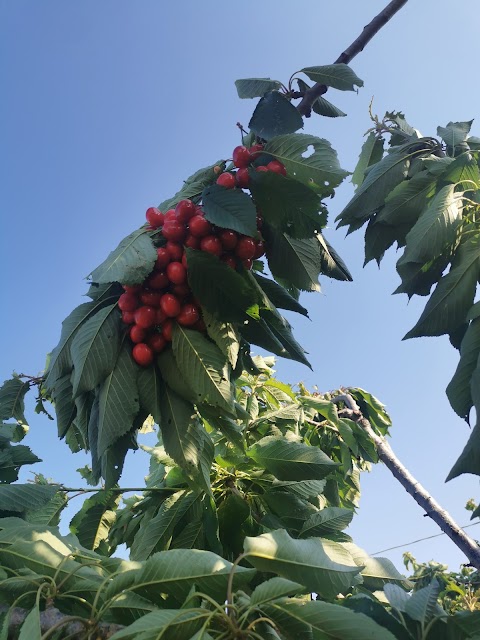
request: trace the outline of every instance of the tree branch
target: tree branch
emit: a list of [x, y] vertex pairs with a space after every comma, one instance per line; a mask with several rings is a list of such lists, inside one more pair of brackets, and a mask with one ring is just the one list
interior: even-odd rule
[[[348, 64], [357, 54], [361, 52], [368, 43], [389, 20], [406, 4], [408, 0], [392, 0], [370, 23], [365, 26], [362, 32], [333, 63], [338, 64], [343, 63]], [[297, 107], [301, 115], [306, 117], [310, 117], [313, 103], [322, 95], [327, 92], [328, 86], [317, 83], [305, 92], [302, 100]]]
[[337, 404], [343, 402], [347, 408], [340, 411], [338, 414], [351, 419], [361, 426], [375, 444], [377, 449], [378, 456], [400, 483], [426, 513], [468, 558], [470, 565], [480, 571], [480, 547], [453, 519], [447, 511], [441, 507], [398, 459], [387, 441], [383, 437], [376, 434], [368, 421], [363, 415], [353, 397], [348, 393], [334, 397], [331, 401]]

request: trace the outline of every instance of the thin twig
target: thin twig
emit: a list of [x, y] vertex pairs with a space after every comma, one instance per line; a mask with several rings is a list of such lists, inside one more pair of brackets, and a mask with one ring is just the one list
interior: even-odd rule
[[339, 411], [339, 415], [352, 419], [364, 430], [376, 446], [378, 456], [400, 483], [426, 513], [468, 558], [470, 565], [480, 571], [480, 546], [469, 536], [464, 531], [454, 520], [446, 510], [441, 507], [418, 481], [399, 460], [385, 438], [375, 433], [369, 421], [363, 416], [358, 405], [350, 394], [346, 393], [330, 399], [336, 404], [343, 403], [347, 408]]
[[[370, 23], [365, 26], [362, 32], [339, 57], [335, 60], [334, 64], [338, 64], [342, 63], [347, 64], [359, 53], [363, 50], [366, 45], [391, 18], [406, 4], [408, 0], [392, 0]], [[321, 96], [327, 92], [328, 86], [317, 83], [305, 92], [305, 93], [297, 108], [302, 116], [310, 117], [313, 103]]]

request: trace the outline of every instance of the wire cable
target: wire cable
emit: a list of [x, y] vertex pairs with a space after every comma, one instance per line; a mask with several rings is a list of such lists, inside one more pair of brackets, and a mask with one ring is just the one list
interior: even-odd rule
[[[443, 532], [438, 534], [437, 534], [412, 541], [399, 545], [384, 549], [370, 554], [372, 556], [373, 556], [393, 550], [406, 547], [423, 541], [428, 540], [445, 535], [447, 535]], [[480, 524], [480, 521], [460, 527], [463, 529], [475, 526]]]

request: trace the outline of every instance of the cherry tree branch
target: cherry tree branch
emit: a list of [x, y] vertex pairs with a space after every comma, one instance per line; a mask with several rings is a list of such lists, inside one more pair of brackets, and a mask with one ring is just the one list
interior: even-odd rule
[[[340, 55], [333, 64], [348, 64], [357, 54], [361, 52], [368, 43], [389, 20], [406, 4], [408, 0], [392, 0], [370, 23], [365, 26], [361, 34]], [[328, 86], [317, 83], [304, 93], [303, 98], [297, 107], [301, 115], [306, 117], [310, 117], [313, 103], [328, 90]]]
[[343, 403], [347, 408], [339, 410], [339, 415], [349, 418], [361, 426], [376, 446], [377, 452], [380, 459], [417, 503], [426, 513], [455, 544], [466, 556], [471, 566], [480, 571], [480, 547], [454, 520], [447, 511], [436, 502], [427, 491], [399, 460], [385, 438], [375, 433], [370, 423], [362, 414], [359, 407], [351, 395], [347, 393], [335, 397], [330, 400], [336, 404]]

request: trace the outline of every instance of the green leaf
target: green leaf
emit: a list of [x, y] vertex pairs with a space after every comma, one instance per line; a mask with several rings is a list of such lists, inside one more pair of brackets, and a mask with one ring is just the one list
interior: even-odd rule
[[476, 414], [476, 424], [460, 456], [454, 465], [447, 477], [448, 481], [464, 473], [470, 473], [480, 475], [480, 381], [480, 365], [477, 359], [476, 367], [471, 376], [470, 383], [470, 391]]
[[335, 250], [327, 241], [321, 233], [316, 236], [319, 244], [320, 256], [321, 273], [329, 277], [342, 281], [354, 281], [347, 267], [340, 256]]
[[250, 170], [250, 189], [256, 204], [261, 212], [265, 221], [279, 232], [285, 232], [295, 238], [309, 238], [326, 226], [327, 218], [326, 208], [322, 204], [318, 195], [302, 183], [297, 180], [286, 177], [273, 172], [259, 172]]
[[23, 381], [17, 377], [13, 377], [3, 383], [0, 389], [0, 420], [7, 420], [14, 417], [20, 423], [26, 425], [28, 424], [24, 415], [25, 407], [24, 399], [26, 394], [30, 387], [29, 381]]
[[414, 585], [406, 579], [403, 575], [399, 573], [391, 561], [386, 558], [380, 557], [371, 557], [362, 549], [350, 542], [342, 543], [351, 555], [358, 566], [362, 566], [362, 570], [361, 574], [363, 578], [365, 587], [373, 591], [383, 589], [387, 583], [397, 583], [407, 589], [411, 589]]
[[457, 327], [464, 322], [469, 309], [472, 304], [479, 274], [480, 238], [474, 236], [461, 244], [452, 267], [447, 275], [441, 278], [414, 328], [405, 335], [404, 339], [423, 336], [436, 336], [451, 332]]
[[240, 189], [228, 189], [218, 184], [214, 184], [205, 188], [202, 194], [202, 204], [205, 214], [205, 218], [213, 224], [224, 229], [230, 229], [252, 237], [257, 235], [256, 216], [256, 209], [251, 197]]
[[384, 204], [386, 198], [393, 189], [407, 177], [410, 161], [410, 153], [405, 149], [401, 152], [396, 150], [388, 155], [372, 167], [350, 201], [336, 219], [339, 227], [355, 223], [361, 224], [369, 218], [374, 211]]
[[11, 446], [9, 442], [5, 444], [2, 435], [2, 431], [0, 428], [0, 483], [12, 483], [17, 481], [19, 472], [21, 466], [41, 462], [41, 459], [34, 455], [30, 448], [24, 445]]
[[[229, 576], [233, 567], [232, 563], [209, 551], [177, 549], [156, 553], [138, 568], [118, 574], [111, 581], [105, 591], [106, 600], [127, 589], [132, 590], [158, 603], [158, 594], [165, 593], [172, 596], [177, 602], [182, 603], [188, 595], [193, 584], [201, 592], [220, 601], [225, 597]], [[256, 573], [253, 569], [237, 566], [234, 571], [233, 586], [237, 589], [247, 585]]]
[[282, 597], [297, 595], [304, 592], [305, 588], [299, 583], [288, 580], [278, 577], [274, 577], [262, 583], [256, 587], [252, 593], [250, 600], [251, 606], [260, 606], [263, 604]]
[[[288, 176], [301, 182], [325, 195], [331, 195], [333, 189], [339, 185], [349, 173], [340, 168], [337, 155], [327, 140], [306, 134], [297, 133], [288, 135], [280, 135], [269, 141], [264, 148], [265, 153], [272, 155], [285, 165]], [[313, 147], [313, 153], [309, 152]]]
[[399, 245], [404, 243], [403, 241], [406, 234], [409, 230], [409, 227], [405, 225], [395, 227], [376, 222], [376, 218], [372, 217], [369, 221], [365, 234], [365, 254], [364, 267], [372, 260], [376, 260], [379, 267], [386, 251], [397, 241]]
[[139, 410], [139, 395], [137, 385], [137, 378], [139, 370], [138, 365], [134, 362], [130, 352], [130, 348], [125, 342], [120, 351], [114, 368], [101, 385], [99, 393], [98, 451], [99, 457], [120, 438], [132, 429], [133, 422]]
[[160, 611], [153, 611], [144, 615], [127, 627], [115, 633], [110, 640], [156, 640], [161, 632], [163, 640], [190, 640], [202, 626], [209, 613], [208, 611], [202, 612], [195, 610], [190, 610], [180, 611], [177, 609], [164, 609]]
[[67, 373], [70, 373], [72, 366], [72, 360], [70, 352], [70, 348], [74, 337], [81, 325], [96, 314], [101, 309], [109, 304], [116, 302], [116, 298], [102, 298], [97, 301], [93, 302], [84, 303], [75, 308], [63, 322], [60, 340], [58, 345], [54, 349], [50, 355], [49, 363], [46, 372], [45, 387], [48, 391], [53, 389], [57, 380]]
[[302, 405], [314, 408], [317, 412], [330, 421], [334, 425], [338, 425], [339, 421], [336, 405], [330, 401], [314, 396], [298, 396], [297, 400], [301, 402]]
[[396, 640], [396, 636], [362, 613], [357, 613], [336, 604], [332, 604], [318, 600], [308, 602], [304, 600], [282, 600], [269, 606], [277, 610], [281, 609], [284, 614], [309, 625], [314, 632], [314, 638], [320, 640]]
[[283, 348], [279, 354], [283, 357], [289, 358], [302, 363], [311, 368], [312, 368], [308, 360], [305, 355], [305, 351], [295, 339], [292, 332], [291, 327], [287, 320], [274, 309], [261, 310], [261, 316], [264, 320], [268, 328], [274, 336], [281, 344]]
[[55, 407], [58, 434], [59, 438], [63, 438], [66, 434], [71, 426], [76, 414], [76, 407], [72, 392], [71, 378], [69, 374], [68, 374], [57, 380], [56, 385], [52, 393], [52, 400]]
[[162, 420], [161, 425], [162, 439], [166, 452], [190, 478], [192, 478], [208, 491], [210, 490], [209, 476], [214, 453], [211, 439], [195, 414], [194, 407], [180, 397], [166, 385], [161, 393], [161, 406]]
[[470, 131], [473, 120], [469, 121], [461, 122], [450, 122], [444, 127], [437, 127], [437, 133], [449, 147], [454, 147], [467, 140], [468, 135]]
[[343, 530], [349, 526], [354, 514], [353, 510], [337, 507], [326, 507], [310, 516], [303, 526], [299, 536], [306, 537], [319, 537]]
[[248, 99], [258, 97], [262, 97], [267, 93], [281, 88], [282, 84], [281, 82], [267, 78], [248, 78], [244, 79], [239, 79], [235, 81], [235, 84], [239, 98], [244, 99]]
[[438, 596], [443, 589], [443, 585], [436, 577], [428, 586], [414, 592], [407, 602], [405, 608], [405, 612], [411, 618], [419, 622], [423, 625], [428, 624], [433, 617], [444, 616], [446, 615], [442, 608], [438, 605]]
[[104, 308], [83, 324], [73, 338], [70, 349], [73, 365], [72, 383], [73, 389], [73, 396], [76, 397], [86, 391], [90, 391], [100, 384], [112, 370], [116, 362], [120, 345], [121, 320], [116, 304]]
[[402, 613], [406, 612], [406, 606], [408, 602], [410, 596], [406, 593], [404, 589], [395, 584], [386, 584], [384, 590], [385, 596], [393, 608]]
[[235, 368], [238, 360], [240, 345], [240, 337], [234, 325], [219, 320], [206, 310], [203, 310], [202, 315], [209, 337], [213, 340], [220, 350], [223, 355], [227, 358], [233, 368]]
[[353, 71], [348, 65], [341, 63], [336, 64], [301, 68], [301, 72], [305, 73], [313, 82], [325, 85], [339, 90], [348, 91], [355, 91], [355, 87], [362, 87], [364, 83]]
[[255, 109], [249, 124], [249, 128], [259, 137], [263, 139], [268, 140], [280, 135], [292, 133], [303, 127], [303, 119], [296, 107], [291, 104], [289, 100], [277, 91], [270, 91], [260, 99]]
[[171, 389], [190, 405], [194, 405], [196, 398], [195, 393], [182, 375], [177, 363], [172, 349], [166, 349], [161, 353], [157, 359], [157, 364], [163, 379]]
[[23, 484], [10, 484], [8, 485], [3, 485], [0, 494], [0, 511], [8, 511], [22, 513], [31, 510], [35, 510], [47, 504], [59, 490], [59, 485]]
[[430, 293], [432, 286], [438, 282], [451, 260], [451, 256], [449, 252], [445, 252], [437, 258], [425, 264], [417, 263], [407, 263], [397, 264], [397, 270], [402, 280], [402, 284], [394, 291], [395, 294], [402, 293], [407, 294], [410, 298], [414, 295], [428, 296]]
[[468, 417], [473, 403], [470, 387], [470, 382], [474, 371], [477, 366], [478, 357], [480, 353], [480, 318], [475, 318], [469, 325], [461, 343], [460, 350], [460, 360], [458, 364], [454, 375], [447, 387], [446, 393], [453, 410], [462, 418], [468, 421]]
[[319, 480], [326, 477], [338, 464], [329, 459], [319, 448], [309, 446], [303, 443], [286, 440], [283, 436], [267, 436], [258, 441], [247, 450], [247, 455], [271, 473], [280, 480]]
[[460, 193], [454, 193], [455, 186], [451, 184], [444, 187], [432, 198], [427, 207], [421, 214], [418, 220], [406, 236], [406, 247], [399, 264], [410, 262], [425, 263], [437, 257], [449, 246], [453, 244], [459, 224], [461, 223], [463, 206]]
[[412, 637], [408, 631], [392, 614], [388, 612], [384, 605], [370, 597], [364, 594], [360, 594], [344, 599], [343, 606], [358, 613], [364, 614], [381, 626], [388, 630], [399, 640], [412, 640]]
[[436, 180], [427, 172], [423, 171], [414, 175], [410, 180], [406, 180], [397, 185], [389, 194], [385, 200], [385, 205], [380, 211], [376, 220], [385, 224], [396, 226], [406, 224], [414, 224], [425, 207], [429, 198], [435, 193]]
[[201, 494], [195, 494], [189, 491], [177, 492], [167, 498], [161, 505], [154, 517], [145, 525], [141, 527], [134, 539], [131, 549], [131, 558], [134, 560], [145, 560], [151, 556], [154, 551], [161, 551], [168, 547], [174, 529], [176, 525], [193, 505], [199, 500]]
[[60, 521], [60, 517], [63, 510], [67, 507], [68, 501], [67, 495], [62, 491], [58, 491], [51, 499], [51, 500], [37, 509], [28, 511], [23, 515], [27, 521], [33, 524], [52, 526], [58, 526]]
[[480, 169], [474, 157], [469, 153], [463, 153], [453, 160], [441, 177], [441, 182], [450, 182], [461, 186], [466, 191], [470, 191], [474, 189], [478, 189], [480, 185]]
[[187, 248], [186, 252], [187, 258], [189, 283], [195, 296], [203, 307], [224, 322], [237, 321], [242, 322], [247, 314], [258, 315], [258, 295], [256, 290], [252, 288], [242, 276], [216, 257], [208, 253]]
[[137, 380], [140, 406], [147, 413], [152, 416], [157, 425], [161, 425], [160, 395], [163, 384], [163, 380], [156, 365], [144, 368], [139, 371]]
[[172, 197], [159, 204], [158, 209], [164, 212], [175, 207], [181, 199], [191, 199], [195, 201], [199, 200], [204, 188], [216, 182], [218, 175], [218, 167], [223, 171], [225, 167], [225, 161], [219, 160], [217, 163], [201, 169], [196, 172], [185, 181], [183, 187]]
[[364, 142], [357, 163], [356, 167], [352, 176], [352, 183], [358, 187], [361, 185], [365, 178], [365, 173], [368, 167], [379, 162], [383, 158], [384, 144], [383, 138], [376, 136], [374, 132], [370, 132]]
[[141, 284], [153, 269], [157, 256], [156, 250], [148, 230], [143, 227], [123, 239], [115, 250], [111, 252], [104, 262], [91, 273], [92, 281], [99, 284], [113, 282], [118, 282], [125, 285]]
[[302, 239], [295, 239], [285, 234], [275, 233], [265, 226], [266, 250], [269, 267], [274, 277], [282, 279], [301, 290], [308, 291], [319, 291], [318, 277], [321, 267], [319, 246], [316, 238]]
[[25, 619], [21, 627], [20, 632], [18, 636], [18, 640], [41, 640], [42, 636], [41, 626], [40, 621], [40, 611], [37, 604], [28, 614]]
[[350, 555], [337, 544], [329, 541], [316, 538], [305, 540], [293, 540], [285, 530], [278, 530], [258, 536], [245, 538], [244, 549], [250, 563], [259, 570], [275, 573], [282, 577], [303, 585], [308, 589], [316, 592], [325, 598], [332, 598], [349, 589], [357, 580], [360, 568], [355, 565]]
[[334, 105], [323, 97], [321, 96], [316, 99], [312, 106], [312, 110], [319, 115], [332, 118], [339, 117], [345, 117], [347, 114]]
[[233, 388], [230, 381], [230, 370], [225, 357], [218, 347], [197, 331], [187, 329], [176, 323], [173, 330], [172, 344], [175, 357], [181, 373], [195, 392], [196, 404], [205, 402], [218, 407], [233, 414], [233, 405], [234, 401]]
[[304, 307], [283, 287], [274, 281], [255, 272], [253, 275], [258, 284], [274, 306], [278, 308], [294, 311], [308, 318], [308, 310]]
[[108, 539], [109, 532], [116, 518], [116, 511], [120, 498], [119, 494], [116, 492], [102, 490], [92, 495], [85, 500], [80, 511], [75, 514], [70, 523], [70, 531], [76, 535], [82, 545], [88, 549], [95, 550], [105, 541]]

